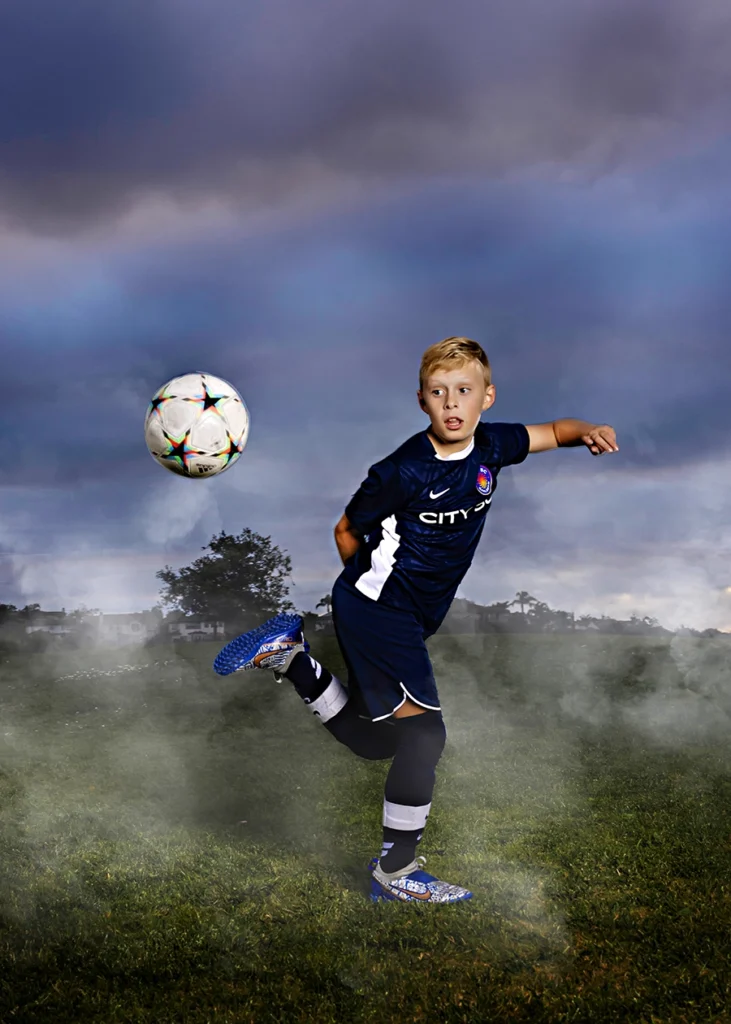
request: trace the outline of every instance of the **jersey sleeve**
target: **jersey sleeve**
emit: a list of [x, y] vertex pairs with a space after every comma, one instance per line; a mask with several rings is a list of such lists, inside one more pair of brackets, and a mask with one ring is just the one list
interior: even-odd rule
[[526, 426], [519, 423], [485, 423], [479, 422], [476, 432], [476, 439], [479, 443], [491, 445], [494, 450], [495, 460], [501, 467], [516, 464], [523, 462], [529, 453], [530, 439]]
[[405, 491], [397, 465], [391, 459], [385, 459], [370, 467], [366, 478], [351, 499], [345, 509], [345, 515], [352, 526], [365, 536], [386, 518], [403, 507], [406, 501]]

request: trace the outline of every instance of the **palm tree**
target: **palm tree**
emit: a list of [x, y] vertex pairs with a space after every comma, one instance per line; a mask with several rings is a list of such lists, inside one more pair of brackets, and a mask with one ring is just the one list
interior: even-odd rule
[[331, 594], [328, 594], [316, 604], [316, 608], [325, 607], [326, 609], [326, 614], [330, 614], [332, 605], [332, 598]]
[[516, 593], [516, 598], [512, 601], [508, 603], [508, 606], [516, 604], [519, 604], [521, 609], [521, 614], [525, 615], [524, 606], [532, 604], [538, 604], [537, 599], [533, 597], [526, 591], [521, 591]]

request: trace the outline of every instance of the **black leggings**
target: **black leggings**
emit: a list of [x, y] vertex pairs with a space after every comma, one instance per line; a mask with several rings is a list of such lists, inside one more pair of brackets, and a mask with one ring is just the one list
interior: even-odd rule
[[441, 711], [428, 710], [420, 714], [374, 722], [360, 717], [354, 701], [349, 700], [343, 709], [324, 725], [338, 741], [353, 751], [356, 755], [369, 760], [384, 760], [394, 758], [397, 753], [414, 760], [431, 778], [442, 753], [446, 740], [446, 731]]

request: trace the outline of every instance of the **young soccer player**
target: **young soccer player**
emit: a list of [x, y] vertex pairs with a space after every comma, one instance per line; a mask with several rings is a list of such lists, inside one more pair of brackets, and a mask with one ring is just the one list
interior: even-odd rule
[[436, 767], [447, 739], [437, 688], [425, 641], [437, 631], [471, 562], [496, 490], [500, 468], [523, 462], [529, 453], [585, 444], [594, 456], [618, 450], [614, 428], [567, 418], [544, 424], [481, 423], [480, 416], [496, 401], [489, 360], [479, 344], [464, 337], [450, 337], [428, 348], [422, 357], [417, 397], [431, 424], [372, 467], [335, 528], [335, 541], [344, 566], [332, 590], [334, 628], [348, 672], [347, 686], [309, 655], [300, 616], [280, 615], [228, 644], [219, 654], [213, 667], [221, 674], [257, 668], [274, 670], [276, 678], [286, 677], [328, 731], [360, 757], [375, 760], [392, 759], [384, 790], [382, 854], [371, 861], [371, 898], [442, 903], [470, 899], [473, 893], [426, 873], [416, 851], [430, 814]]

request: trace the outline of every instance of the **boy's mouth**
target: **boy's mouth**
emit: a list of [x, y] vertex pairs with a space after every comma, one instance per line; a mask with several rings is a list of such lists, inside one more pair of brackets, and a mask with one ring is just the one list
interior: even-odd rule
[[445, 425], [447, 429], [454, 430], [459, 429], [462, 425], [463, 421], [457, 417], [453, 417], [445, 420]]

